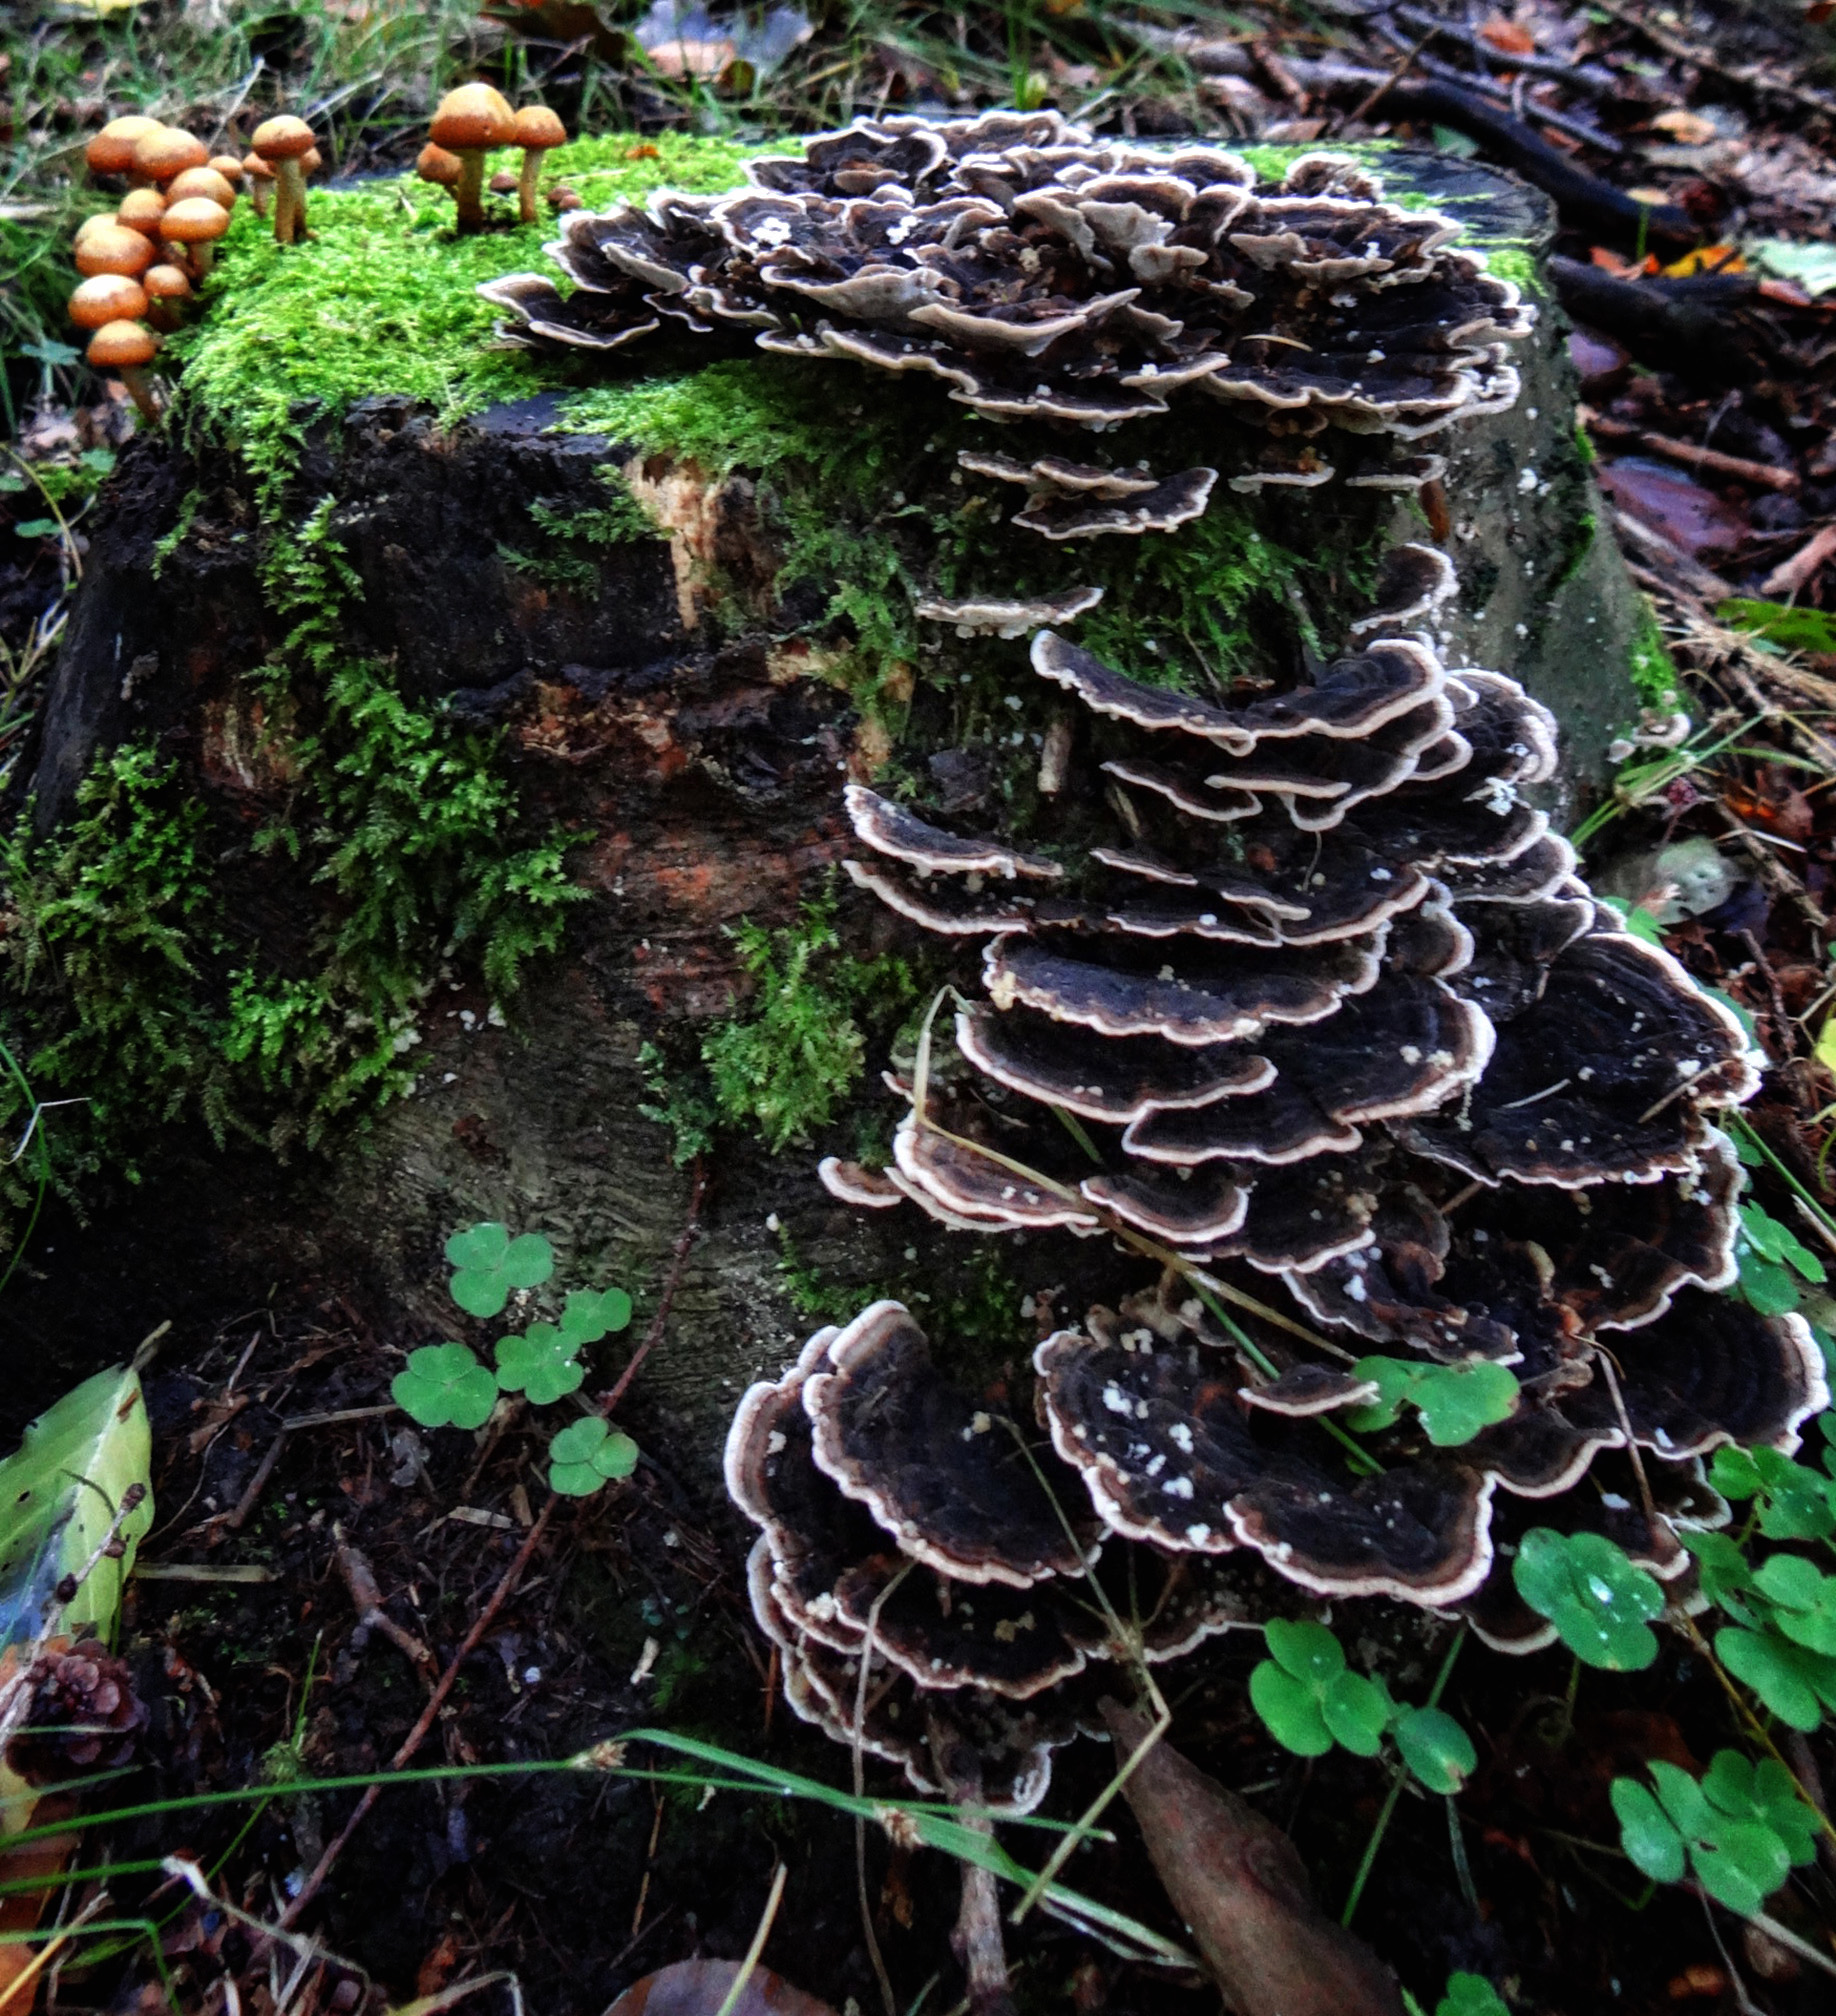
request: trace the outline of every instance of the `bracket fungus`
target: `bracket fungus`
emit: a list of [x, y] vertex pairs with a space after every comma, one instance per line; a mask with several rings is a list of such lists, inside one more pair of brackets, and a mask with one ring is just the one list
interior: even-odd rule
[[940, 1376], [924, 1334], [899, 1302], [877, 1301], [844, 1328], [819, 1330], [780, 1379], [753, 1384], [736, 1410], [725, 1452], [729, 1495], [760, 1531], [748, 1572], [755, 1618], [782, 1651], [787, 1701], [801, 1717], [902, 1767], [916, 1790], [963, 1795], [939, 1760], [959, 1742], [981, 1757], [978, 1803], [999, 1811], [1028, 1812], [1047, 1790], [1051, 1751], [1085, 1729], [1096, 1732], [1100, 1681], [1079, 1687], [1080, 1676], [1124, 1658], [1174, 1659], [1247, 1614], [1241, 1591], [1210, 1563], [1109, 1544], [1096, 1559], [1097, 1522], [1075, 1507], [1074, 1481], [1041, 1439]]
[[[908, 116], [865, 121], [810, 141], [805, 157], [762, 157], [747, 164], [748, 186], [718, 197], [661, 193], [604, 213], [573, 212], [548, 250], [570, 287], [534, 274], [510, 275], [479, 290], [507, 313], [505, 340], [544, 348], [619, 349], [670, 322], [701, 337], [749, 337], [766, 351], [932, 375], [981, 415], [1104, 429], [1167, 410], [1174, 396], [1209, 398], [1267, 433], [1233, 484], [1325, 482], [1337, 467], [1317, 442], [1324, 428], [1409, 444], [1472, 412], [1502, 410], [1518, 389], [1504, 350], [1530, 327], [1531, 312], [1476, 253], [1452, 247], [1453, 221], [1385, 202], [1374, 176], [1340, 156], [1308, 155], [1272, 184], [1233, 154], [1202, 143], [1154, 150], [1102, 139], [1045, 111], [936, 122]], [[1202, 511], [1217, 471], [1154, 472], [1030, 464], [998, 469], [985, 457], [982, 472], [1037, 489], [1020, 521], [1054, 539], [1169, 528]], [[1354, 457], [1365, 481], [1381, 466], [1365, 446]], [[1428, 480], [1404, 466], [1398, 485]]]
[[[1514, 1597], [1499, 1546], [1529, 1522], [1608, 1527], [1688, 1601], [1691, 1567], [1676, 1532], [1727, 1516], [1700, 1463], [1721, 1442], [1789, 1448], [1831, 1396], [1820, 1355], [1802, 1318], [1765, 1316], [1714, 1293], [1733, 1279], [1740, 1172], [1717, 1116], [1756, 1090], [1756, 1059], [1734, 1014], [1595, 899], [1530, 794], [1556, 770], [1555, 723], [1512, 679], [1443, 663], [1422, 639], [1392, 631], [1452, 592], [1452, 568], [1433, 548], [1401, 548], [1346, 656], [1234, 705], [1139, 682], [1047, 629], [1030, 646], [1031, 669], [1079, 710], [1071, 786], [1040, 802], [1026, 838], [956, 829], [857, 783], [843, 795], [858, 846], [850, 877], [919, 930], [980, 947], [980, 999], [963, 973], [953, 1038], [889, 1084], [905, 1104], [883, 1174], [830, 1159], [819, 1174], [838, 1199], [877, 1211], [908, 1201], [951, 1230], [1093, 1240], [1077, 1265], [1124, 1269], [1111, 1298], [1037, 1346], [1035, 1408], [1051, 1446], [1031, 1459], [1098, 1578], [1117, 1544], [1164, 1575], [1209, 1563], [1217, 1603], [1267, 1609], [1284, 1582], [1320, 1598], [1377, 1597], [1469, 1616], [1493, 1644], [1523, 1650], [1547, 1640]], [[910, 1711], [928, 1657], [949, 1685], [1002, 1695], [992, 1667], [894, 1639], [950, 1605], [915, 1594], [920, 1575], [1023, 1583], [1033, 1631], [1028, 1702], [1082, 1712], [1073, 1660], [1114, 1656], [1080, 1636], [1076, 1565], [1036, 1544], [1048, 1535], [958, 1469], [1008, 1458], [1022, 1431], [982, 1434], [989, 1415], [951, 1387], [903, 1308], [883, 1303], [815, 1340], [787, 1379], [750, 1395], [731, 1444], [739, 1479], [764, 1407], [808, 1422], [776, 1442], [773, 1475], [829, 1506], [815, 1567], [774, 1527], [789, 1499], [735, 1483], [738, 1502], [764, 1529], [780, 1639], [867, 1661]], [[1496, 1396], [1458, 1430], [1402, 1402], [1430, 1372]], [[966, 1544], [953, 1520], [998, 1524], [1011, 1578]], [[908, 1576], [872, 1616], [887, 1575], [849, 1576], [876, 1549]]]

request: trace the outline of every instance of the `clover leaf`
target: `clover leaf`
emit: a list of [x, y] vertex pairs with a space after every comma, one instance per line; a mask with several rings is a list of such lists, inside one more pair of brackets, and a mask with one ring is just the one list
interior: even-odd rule
[[1710, 1470], [1710, 1483], [1723, 1495], [1734, 1499], [1759, 1498], [1759, 1530], [1769, 1538], [1783, 1540], [1819, 1540], [1836, 1535], [1836, 1476], [1824, 1476], [1773, 1449], [1763, 1447], [1747, 1450], [1724, 1446], [1716, 1451]]
[[455, 1269], [448, 1288], [457, 1306], [476, 1317], [487, 1318], [500, 1314], [513, 1290], [540, 1286], [553, 1272], [554, 1256], [550, 1242], [541, 1234], [525, 1234], [513, 1239], [506, 1225], [485, 1221], [456, 1233], [445, 1243], [445, 1256]]
[[1250, 1700], [1272, 1735], [1286, 1748], [1302, 1756], [1324, 1755], [1337, 1742], [1358, 1756], [1375, 1756], [1396, 1709], [1383, 1685], [1347, 1670], [1344, 1651], [1330, 1630], [1314, 1622], [1271, 1619], [1264, 1629], [1271, 1658], [1259, 1663], [1250, 1676]]
[[599, 1341], [610, 1333], [621, 1331], [629, 1324], [632, 1312], [631, 1297], [623, 1290], [615, 1287], [604, 1291], [574, 1290], [567, 1295], [559, 1326], [561, 1334], [576, 1348]]
[[1718, 1532], [1680, 1532], [1679, 1537], [1697, 1563], [1699, 1589], [1706, 1600], [1744, 1624], [1756, 1623], [1755, 1608], [1745, 1600], [1755, 1587], [1753, 1571], [1738, 1543], [1729, 1534]]
[[585, 1497], [599, 1490], [607, 1482], [631, 1475], [640, 1456], [636, 1443], [621, 1431], [613, 1430], [598, 1415], [589, 1415], [560, 1430], [549, 1443], [550, 1487], [558, 1494]]
[[1476, 1974], [1460, 1971], [1449, 1975], [1446, 1992], [1436, 2006], [1434, 2016], [1509, 2016], [1508, 2007], [1488, 1980]]
[[586, 1373], [574, 1355], [574, 1345], [564, 1332], [552, 1324], [537, 1321], [522, 1336], [503, 1336], [496, 1343], [497, 1384], [506, 1392], [522, 1392], [533, 1405], [547, 1405], [580, 1388]]
[[1776, 1554], [1769, 1558], [1754, 1575], [1754, 1586], [1773, 1606], [1773, 1623], [1785, 1637], [1819, 1655], [1836, 1655], [1836, 1579], [1822, 1574], [1813, 1564], [1796, 1555]]
[[1378, 1399], [1349, 1412], [1346, 1424], [1356, 1432], [1372, 1432], [1393, 1425], [1404, 1403], [1415, 1406], [1431, 1442], [1437, 1446], [1457, 1446], [1471, 1441], [1483, 1428], [1508, 1417], [1517, 1405], [1519, 1389], [1515, 1376], [1504, 1366], [1477, 1357], [1449, 1365], [1427, 1364], [1372, 1355], [1357, 1362], [1352, 1376], [1377, 1383]]
[[1804, 1832], [1795, 1815], [1783, 1814], [1788, 1834], [1778, 1831], [1777, 1781], [1768, 1779], [1763, 1792], [1757, 1789], [1758, 1776], [1734, 1752], [1719, 1753], [1707, 1779], [1700, 1785], [1678, 1766], [1658, 1759], [1647, 1765], [1654, 1790], [1633, 1779], [1615, 1779], [1609, 1794], [1621, 1827], [1621, 1844], [1634, 1864], [1657, 1881], [1679, 1882], [1688, 1869], [1710, 1896], [1741, 1915], [1752, 1915], [1783, 1882], [1799, 1857]]
[[1398, 1715], [1393, 1732], [1399, 1753], [1407, 1767], [1430, 1792], [1450, 1796], [1460, 1791], [1478, 1762], [1472, 1739], [1452, 1715], [1437, 1707], [1410, 1707]]
[[1613, 1671], [1636, 1671], [1651, 1665], [1657, 1656], [1657, 1640], [1648, 1623], [1664, 1611], [1664, 1593], [1655, 1579], [1630, 1561], [1623, 1550], [1602, 1535], [1587, 1533], [1564, 1535], [1547, 1528], [1534, 1528], [1524, 1535], [1513, 1564], [1513, 1578], [1518, 1591], [1530, 1608], [1553, 1623], [1563, 1642], [1586, 1664]]
[[1784, 1843], [1793, 1866], [1805, 1866], [1815, 1860], [1821, 1826], [1820, 1815], [1807, 1803], [1789, 1769], [1770, 1756], [1756, 1762], [1731, 1749], [1717, 1752], [1701, 1784], [1710, 1805], [1732, 1819], [1767, 1825]]
[[472, 1430], [485, 1424], [497, 1400], [497, 1381], [464, 1343], [450, 1342], [418, 1348], [409, 1354], [405, 1368], [391, 1383], [392, 1398], [420, 1425], [428, 1427], [453, 1426]]
[[1716, 1632], [1715, 1652], [1730, 1674], [1750, 1688], [1771, 1712], [1795, 1729], [1808, 1733], [1818, 1729], [1825, 1708], [1836, 1708], [1836, 1659], [1815, 1652], [1769, 1629], [1753, 1629], [1730, 1625]]
[[1787, 1265], [1805, 1280], [1816, 1285], [1826, 1281], [1826, 1271], [1820, 1258], [1802, 1243], [1788, 1226], [1772, 1218], [1757, 1202], [1747, 1201], [1739, 1205], [1740, 1241], [1769, 1261]]

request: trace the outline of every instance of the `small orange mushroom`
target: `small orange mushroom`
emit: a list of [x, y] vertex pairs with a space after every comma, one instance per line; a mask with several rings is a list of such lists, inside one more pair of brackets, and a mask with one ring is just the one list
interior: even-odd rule
[[155, 188], [143, 186], [129, 191], [116, 212], [116, 223], [139, 232], [150, 240], [156, 240], [166, 208], [166, 198]]
[[179, 265], [161, 262], [151, 267], [141, 276], [140, 283], [150, 303], [144, 316], [158, 330], [169, 331], [180, 326], [182, 305], [194, 292], [188, 274]]
[[518, 186], [520, 220], [525, 224], [537, 222], [537, 185], [543, 156], [547, 151], [565, 144], [568, 136], [564, 124], [552, 110], [542, 104], [520, 107], [515, 116], [514, 144], [525, 150]]
[[195, 273], [200, 277], [209, 272], [215, 243], [229, 228], [230, 218], [228, 210], [206, 197], [186, 197], [169, 206], [161, 223], [161, 237], [169, 245], [177, 245], [188, 249]]
[[81, 244], [74, 248], [74, 264], [83, 275], [116, 274], [138, 277], [155, 260], [153, 243], [139, 231], [111, 222], [88, 231]]
[[73, 247], [79, 247], [98, 230], [104, 227], [115, 227], [119, 221], [117, 212], [101, 212], [84, 219], [77, 228], [73, 238]]
[[256, 216], [265, 219], [268, 213], [269, 199], [275, 185], [276, 177], [274, 168], [259, 155], [251, 152], [243, 160], [241, 164]]
[[153, 334], [137, 322], [124, 319], [105, 323], [93, 333], [86, 353], [88, 362], [97, 369], [119, 375], [144, 418], [157, 421], [160, 408], [144, 371], [158, 348]]
[[289, 246], [305, 231], [305, 202], [302, 159], [315, 151], [312, 131], [304, 121], [290, 115], [282, 115], [264, 122], [254, 133], [251, 144], [254, 154], [272, 166], [276, 180], [274, 223], [276, 243]]
[[459, 230], [468, 231], [481, 228], [484, 220], [482, 207], [485, 155], [491, 148], [511, 145], [515, 134], [515, 116], [506, 100], [491, 86], [475, 82], [447, 93], [436, 108], [429, 135], [435, 145], [459, 157], [463, 173], [454, 190]]
[[135, 172], [163, 186], [186, 169], [203, 166], [208, 159], [208, 150], [202, 141], [182, 129], [162, 126], [141, 138], [135, 146], [133, 160]]
[[68, 299], [69, 319], [85, 330], [95, 330], [111, 322], [137, 320], [148, 311], [148, 295], [142, 283], [126, 275], [102, 274], [83, 279]]
[[208, 166], [185, 169], [166, 186], [165, 195], [168, 204], [191, 198], [204, 198], [216, 203], [227, 212], [232, 210], [237, 196], [237, 189], [223, 174]]
[[243, 188], [244, 164], [241, 158], [231, 153], [212, 155], [206, 165], [224, 177], [239, 194]]
[[161, 122], [146, 115], [127, 115], [107, 122], [85, 147], [85, 162], [94, 175], [126, 175], [133, 172], [135, 149], [140, 140], [160, 128]]

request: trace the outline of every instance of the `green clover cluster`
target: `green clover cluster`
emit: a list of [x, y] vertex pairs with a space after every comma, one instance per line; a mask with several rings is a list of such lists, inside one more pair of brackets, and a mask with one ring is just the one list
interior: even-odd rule
[[1270, 1657], [1259, 1663], [1250, 1676], [1250, 1701], [1272, 1735], [1286, 1748], [1302, 1756], [1319, 1756], [1339, 1745], [1359, 1756], [1376, 1757], [1388, 1735], [1407, 1767], [1428, 1790], [1442, 1794], [1457, 1793], [1478, 1761], [1470, 1739], [1453, 1716], [1438, 1708], [1396, 1703], [1383, 1680], [1351, 1672], [1342, 1646], [1330, 1630], [1316, 1622], [1271, 1619], [1264, 1628]]
[[1377, 1384], [1378, 1398], [1348, 1412], [1345, 1423], [1353, 1432], [1374, 1432], [1394, 1425], [1404, 1404], [1415, 1407], [1431, 1443], [1438, 1447], [1459, 1446], [1471, 1441], [1484, 1428], [1508, 1417], [1516, 1408], [1519, 1396], [1518, 1380], [1507, 1367], [1478, 1357], [1444, 1365], [1371, 1356], [1358, 1360], [1352, 1376]]
[[[520, 1394], [534, 1406], [549, 1406], [581, 1388], [587, 1375], [579, 1352], [630, 1323], [633, 1303], [623, 1288], [569, 1291], [557, 1322], [537, 1318], [522, 1333], [500, 1336], [494, 1347], [495, 1369], [485, 1366], [466, 1343], [450, 1341], [415, 1349], [391, 1385], [392, 1398], [421, 1426], [478, 1429], [489, 1419], [500, 1393]], [[500, 1314], [513, 1291], [541, 1287], [554, 1273], [554, 1250], [543, 1234], [512, 1235], [504, 1224], [486, 1221], [452, 1235], [444, 1250], [455, 1270], [449, 1285], [453, 1301], [466, 1313], [482, 1318]], [[636, 1443], [591, 1414], [558, 1431], [550, 1443], [549, 1484], [561, 1495], [588, 1496], [608, 1481], [630, 1475], [639, 1457]]]
[[1752, 1763], [1733, 1750], [1718, 1751], [1700, 1782], [1674, 1763], [1653, 1759], [1647, 1766], [1652, 1786], [1631, 1778], [1616, 1778], [1609, 1793], [1620, 1824], [1623, 1848], [1635, 1865], [1656, 1881], [1677, 1883], [1691, 1873], [1709, 1895], [1738, 1914], [1750, 1916], [1784, 1883], [1792, 1867], [1811, 1863], [1821, 1823], [1786, 1768], [1771, 1757]]

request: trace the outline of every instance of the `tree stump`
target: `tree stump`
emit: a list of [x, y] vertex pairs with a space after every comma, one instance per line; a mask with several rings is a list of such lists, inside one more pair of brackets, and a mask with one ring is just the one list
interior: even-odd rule
[[[150, 746], [170, 769], [156, 803], [192, 808], [213, 911], [188, 944], [199, 1025], [221, 1049], [243, 972], [270, 1003], [316, 986], [339, 1015], [375, 1012], [336, 993], [338, 932], [391, 930], [326, 869], [371, 801], [314, 791], [328, 764], [396, 761], [395, 800], [414, 787], [404, 751], [376, 753], [383, 690], [446, 735], [477, 729], [529, 844], [558, 835], [576, 889], [559, 951], [531, 962], [500, 1017], [460, 918], [400, 935], [399, 959], [422, 962], [390, 1037], [400, 1096], [307, 1123], [283, 1017], [264, 1092], [231, 1075], [229, 1131], [214, 1142], [188, 1084], [173, 1123], [141, 1130], [133, 1186], [112, 1150], [8, 1293], [6, 1319], [35, 1347], [8, 1404], [22, 1418], [90, 1363], [119, 1357], [160, 1320], [207, 1321], [244, 1302], [339, 1293], [408, 1345], [445, 1335], [443, 1236], [482, 1217], [551, 1234], [574, 1281], [621, 1279], [639, 1292], [639, 1329], [689, 1196], [644, 1046], [686, 1073], [706, 1032], [751, 1008], [732, 933], [742, 920], [782, 928], [846, 846], [841, 783], [896, 772], [925, 778], [964, 819], [1030, 785], [1050, 707], [1026, 671], [1024, 641], [967, 645], [912, 624], [909, 604], [959, 499], [934, 433], [962, 422], [941, 392], [848, 365], [666, 357], [640, 440], [585, 428], [578, 368], [528, 365], [527, 393], [451, 423], [410, 395], [404, 344], [376, 330], [365, 397], [294, 415], [302, 445], [282, 470], [254, 425], [230, 439], [220, 365], [211, 410], [134, 445], [101, 514], [46, 710], [31, 791], [45, 848], [72, 832], [79, 786], [115, 749]], [[1557, 314], [1533, 272], [1552, 230], [1546, 200], [1494, 170], [1384, 149], [1386, 183], [1447, 210], [1540, 305], [1516, 409], [1454, 430], [1443, 494], [1416, 504], [1343, 489], [1217, 497], [1202, 550], [1177, 533], [1103, 542], [1109, 633], [1176, 656], [1179, 619], [1213, 597], [1242, 673], [1289, 669], [1298, 636], [1338, 646], [1383, 541], [1438, 534], [1460, 570], [1460, 597], [1432, 618], [1448, 660], [1509, 670], [1557, 712], [1567, 733], [1563, 820], [1602, 786], [1606, 744], [1639, 710], [1630, 672], [1646, 620], [1599, 520]], [[876, 1078], [905, 1005], [866, 1021], [865, 1071], [820, 1134], [775, 1154], [742, 1126], [718, 1135], [703, 1226], [669, 1328], [636, 1389], [640, 1421], [688, 1482], [715, 1493], [717, 1444], [737, 1392], [806, 1334], [813, 1276], [843, 1298], [871, 1281], [921, 1296], [959, 1281], [965, 1247], [933, 1226], [866, 1224], [819, 1189], [815, 1159], [883, 1120]], [[849, 951], [869, 958], [899, 943], [877, 906], [848, 894], [840, 918]], [[1002, 1256], [1015, 1286], [1029, 1292], [1062, 1278], [1061, 1255], [1044, 1242]], [[295, 253], [296, 275], [337, 245], [345, 197], [314, 197], [318, 244]], [[327, 666], [379, 668], [336, 725], [327, 715]], [[1183, 550], [1237, 568], [1165, 607]], [[1217, 422], [1182, 408], [1171, 423], [1189, 460]], [[130, 1087], [109, 1086], [112, 1123], [131, 1135]], [[415, 255], [434, 271], [446, 254], [430, 226]], [[92, 1095], [80, 1070], [39, 1097]], [[498, 270], [537, 262], [505, 241]]]

